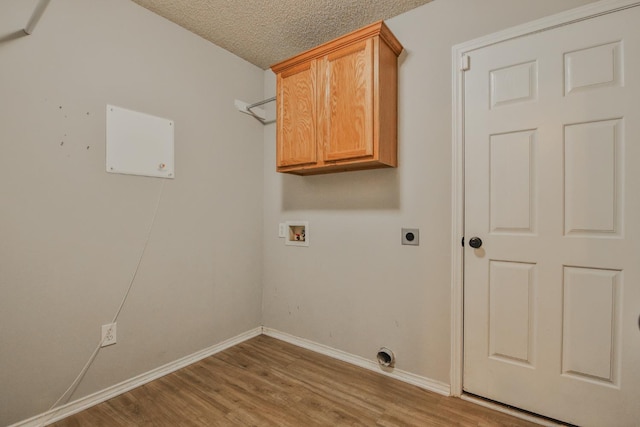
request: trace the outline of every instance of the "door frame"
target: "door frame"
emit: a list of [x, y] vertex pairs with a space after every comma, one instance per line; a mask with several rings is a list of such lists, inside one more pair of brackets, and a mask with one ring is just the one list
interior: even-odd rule
[[601, 0], [590, 4], [514, 27], [453, 46], [452, 51], [452, 80], [453, 84], [452, 115], [452, 192], [451, 207], [452, 211], [451, 260], [451, 342], [450, 395], [464, 398], [463, 383], [463, 360], [464, 306], [463, 302], [464, 278], [464, 250], [461, 244], [464, 233], [464, 204], [465, 200], [464, 187], [464, 73], [463, 68], [466, 57], [474, 51], [491, 45], [572, 24], [578, 22], [640, 5], [640, 0]]

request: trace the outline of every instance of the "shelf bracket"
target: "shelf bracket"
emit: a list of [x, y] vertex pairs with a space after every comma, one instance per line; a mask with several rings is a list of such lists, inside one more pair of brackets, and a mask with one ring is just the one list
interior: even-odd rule
[[272, 97], [252, 104], [248, 104], [239, 100], [235, 100], [235, 107], [242, 113], [250, 115], [264, 125], [275, 123], [276, 120], [270, 120], [266, 118], [266, 113], [264, 109], [256, 108], [262, 105], [276, 101], [276, 97]]

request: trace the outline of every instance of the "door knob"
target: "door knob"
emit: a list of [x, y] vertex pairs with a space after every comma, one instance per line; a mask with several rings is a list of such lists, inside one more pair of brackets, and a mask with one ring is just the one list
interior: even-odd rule
[[469, 244], [472, 248], [477, 249], [481, 247], [483, 242], [482, 241], [479, 237], [473, 237], [469, 240]]

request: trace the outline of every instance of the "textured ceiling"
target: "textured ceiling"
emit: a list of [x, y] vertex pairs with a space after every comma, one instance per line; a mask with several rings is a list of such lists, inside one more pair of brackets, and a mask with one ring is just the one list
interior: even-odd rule
[[272, 65], [325, 42], [379, 20], [387, 19], [426, 3], [432, 0], [131, 0], [248, 61], [264, 69], [268, 68]]

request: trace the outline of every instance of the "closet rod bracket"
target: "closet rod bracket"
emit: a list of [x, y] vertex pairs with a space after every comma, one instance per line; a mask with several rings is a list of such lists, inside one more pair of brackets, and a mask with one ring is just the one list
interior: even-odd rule
[[252, 104], [248, 104], [239, 100], [235, 100], [235, 107], [242, 113], [250, 115], [264, 125], [275, 123], [276, 120], [266, 118], [266, 113], [264, 109], [258, 109], [259, 106], [276, 101], [276, 97], [272, 97]]

